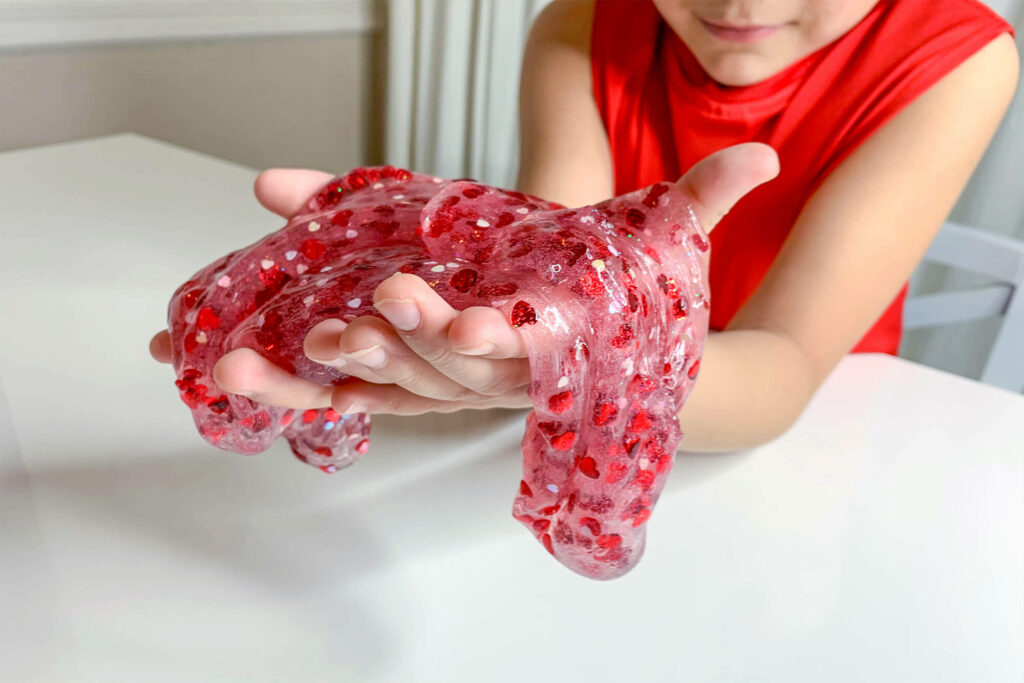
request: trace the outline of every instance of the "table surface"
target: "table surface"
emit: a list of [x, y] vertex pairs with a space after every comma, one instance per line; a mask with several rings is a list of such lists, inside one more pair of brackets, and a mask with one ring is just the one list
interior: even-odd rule
[[1013, 681], [1024, 678], [1024, 528], [1024, 397], [882, 354], [845, 357], [789, 433], [760, 449], [730, 454], [681, 454], [650, 525], [647, 553], [633, 573], [613, 582], [590, 582], [557, 565], [510, 515], [524, 412], [504, 411], [376, 420], [372, 451], [356, 466], [330, 477], [296, 462], [281, 443], [257, 458], [222, 453], [201, 441], [174, 389], [171, 373], [148, 358], [147, 339], [163, 325], [167, 301], [176, 284], [215, 257], [281, 226], [249, 196], [254, 171], [131, 134], [0, 155], [0, 552], [0, 679], [7, 681], [788, 681]]

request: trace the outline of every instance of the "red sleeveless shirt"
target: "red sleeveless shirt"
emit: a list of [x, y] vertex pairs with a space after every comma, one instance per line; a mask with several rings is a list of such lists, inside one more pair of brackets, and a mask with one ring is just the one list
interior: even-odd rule
[[[620, 194], [660, 181], [674, 180], [706, 155], [740, 142], [757, 141], [772, 145], [780, 155], [781, 175], [744, 197], [712, 233], [710, 328], [721, 331], [764, 278], [805, 203], [828, 175], [869, 136], [915, 98], [997, 36], [1013, 29], [996, 14], [975, 0], [882, 0], [853, 28], [838, 39], [763, 82], [743, 87], [725, 87], [713, 81], [648, 0], [595, 0], [591, 55], [594, 96], [609, 139], [614, 167], [615, 193]], [[898, 354], [907, 282], [892, 303], [852, 351]]]

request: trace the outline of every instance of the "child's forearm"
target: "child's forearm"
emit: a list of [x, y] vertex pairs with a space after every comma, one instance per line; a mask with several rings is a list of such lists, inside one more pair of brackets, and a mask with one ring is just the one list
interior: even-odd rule
[[701, 362], [700, 373], [690, 396], [680, 413], [680, 420], [685, 436], [680, 447], [686, 451], [730, 451], [747, 449], [770, 441], [784, 433], [800, 415], [816, 388], [808, 361], [798, 345], [783, 335], [765, 330], [744, 329], [709, 333]]

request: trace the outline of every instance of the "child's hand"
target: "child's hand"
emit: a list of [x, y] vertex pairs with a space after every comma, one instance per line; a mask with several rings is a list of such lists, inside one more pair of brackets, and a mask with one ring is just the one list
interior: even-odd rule
[[[399, 273], [380, 284], [373, 296], [376, 308], [391, 324], [374, 317], [361, 317], [347, 324], [339, 320], [325, 320], [309, 331], [304, 344], [306, 356], [361, 379], [339, 387], [323, 387], [289, 374], [247, 348], [226, 353], [214, 368], [214, 378], [223, 390], [245, 394], [262, 403], [300, 408], [332, 406], [340, 412], [415, 414], [432, 411], [447, 412], [468, 408], [528, 407], [529, 367], [522, 338], [498, 310], [480, 306], [456, 312], [419, 277]], [[723, 150], [700, 162], [678, 181], [693, 203], [696, 214], [707, 233], [745, 193], [778, 174], [778, 161], [773, 149], [751, 142]], [[256, 197], [265, 207], [288, 218], [332, 176], [318, 172], [280, 169], [265, 172], [256, 180]], [[151, 341], [151, 354], [163, 363], [170, 360], [169, 335], [161, 331]]]

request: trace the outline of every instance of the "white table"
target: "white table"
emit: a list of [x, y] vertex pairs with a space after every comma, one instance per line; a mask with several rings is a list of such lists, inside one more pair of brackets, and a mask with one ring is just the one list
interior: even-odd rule
[[509, 515], [518, 476], [522, 413], [509, 411], [376, 421], [374, 448], [357, 466], [330, 477], [294, 461], [282, 444], [256, 459], [221, 452], [200, 441], [167, 370], [148, 359], [147, 340], [163, 323], [167, 299], [177, 284], [214, 257], [280, 226], [249, 197], [253, 171], [133, 135], [0, 154], [0, 476], [0, 680], [7, 681], [776, 681], [922, 681], [1019, 682], [1023, 677], [1024, 397], [884, 355], [849, 356], [841, 363], [788, 435], [746, 454], [681, 455], [652, 521], [647, 554], [636, 570], [615, 582], [590, 582], [557, 565]]

